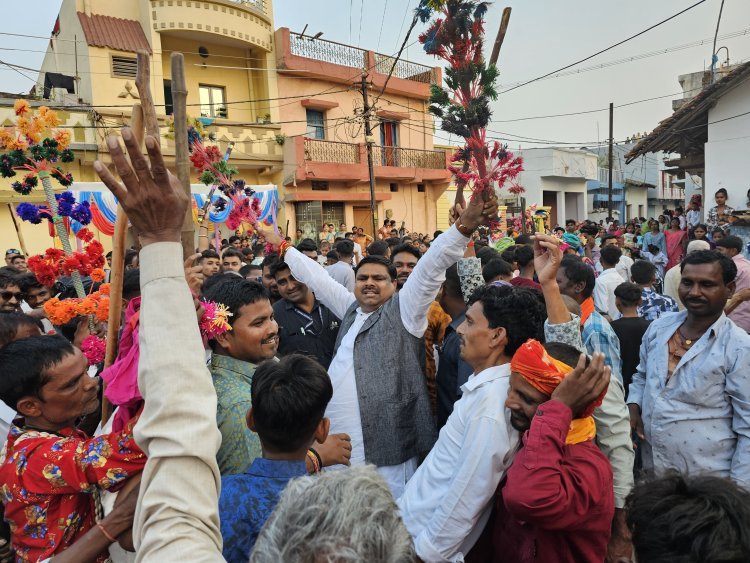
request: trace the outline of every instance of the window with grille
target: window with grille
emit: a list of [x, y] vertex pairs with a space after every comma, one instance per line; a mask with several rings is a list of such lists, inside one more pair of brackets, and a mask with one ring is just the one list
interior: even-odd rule
[[221, 118], [227, 118], [228, 113], [225, 103], [225, 88], [221, 86], [199, 85], [199, 91], [200, 111], [202, 117]]
[[307, 128], [307, 136], [314, 139], [325, 139], [325, 127], [324, 112], [316, 110], [308, 109], [306, 110]]
[[111, 60], [112, 64], [112, 72], [113, 76], [121, 78], [136, 78], [137, 72], [137, 58], [116, 56], [112, 56]]

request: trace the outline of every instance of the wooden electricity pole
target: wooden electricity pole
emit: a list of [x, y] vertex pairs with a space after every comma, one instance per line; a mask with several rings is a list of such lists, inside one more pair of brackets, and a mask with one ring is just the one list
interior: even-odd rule
[[376, 211], [375, 186], [374, 168], [372, 150], [373, 141], [369, 117], [370, 106], [369, 104], [367, 74], [363, 73], [361, 79], [361, 90], [363, 98], [363, 111], [365, 135], [365, 140], [367, 152], [369, 177], [370, 199], [371, 215], [373, 231], [373, 238], [377, 237], [378, 223]]

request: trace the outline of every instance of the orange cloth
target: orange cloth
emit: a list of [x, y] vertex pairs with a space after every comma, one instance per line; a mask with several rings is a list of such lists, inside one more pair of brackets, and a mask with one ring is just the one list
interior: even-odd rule
[[[511, 371], [519, 374], [531, 385], [542, 393], [550, 396], [562, 381], [574, 368], [550, 356], [539, 341], [530, 339], [516, 351], [511, 361]], [[585, 409], [580, 418], [572, 420], [566, 440], [566, 444], [574, 444], [593, 439], [596, 433], [595, 424], [591, 416], [595, 407], [601, 404], [605, 391]]]
[[580, 324], [582, 328], [583, 326], [595, 309], [593, 297], [589, 297], [581, 303], [581, 315]]

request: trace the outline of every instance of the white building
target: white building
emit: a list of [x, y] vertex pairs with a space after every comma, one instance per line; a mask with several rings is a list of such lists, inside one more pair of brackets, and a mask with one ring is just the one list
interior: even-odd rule
[[[677, 108], [672, 115], [664, 120], [629, 152], [626, 158], [630, 162], [643, 155], [660, 151], [679, 155], [680, 157], [665, 161], [670, 173], [681, 174], [687, 198], [693, 193], [704, 193], [704, 211], [714, 205], [714, 193], [721, 188], [725, 188], [729, 194], [728, 204], [737, 209], [748, 209], [748, 191], [750, 184], [750, 63], [718, 69], [713, 77], [710, 71], [694, 74], [699, 75], [700, 81], [693, 75], [681, 76], [680, 82], [685, 90], [685, 96], [672, 105]], [[700, 83], [704, 86], [697, 95], [690, 97], [691, 93], [697, 88]]]
[[587, 182], [598, 178], [597, 171], [597, 155], [587, 150], [551, 147], [518, 150], [513, 153], [523, 158], [524, 171], [519, 175], [518, 183], [526, 189], [524, 196], [528, 205], [548, 206], [552, 208], [550, 220], [551, 225], [563, 224], [567, 218], [581, 220], [587, 217]]

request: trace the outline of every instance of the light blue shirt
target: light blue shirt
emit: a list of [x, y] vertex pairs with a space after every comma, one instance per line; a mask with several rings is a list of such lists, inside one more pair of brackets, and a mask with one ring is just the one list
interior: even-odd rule
[[684, 355], [667, 382], [669, 340], [687, 317], [687, 310], [665, 316], [653, 321], [644, 336], [640, 350], [640, 362], [629, 389], [628, 402], [638, 404], [641, 409], [646, 441], [642, 446], [644, 468], [659, 473], [671, 468], [692, 474], [705, 473], [729, 478], [750, 490], [750, 337], [723, 314]]
[[649, 231], [644, 235], [642, 245], [642, 250], [648, 251], [648, 245], [654, 245], [658, 247], [664, 254], [666, 257], [667, 253], [666, 238], [663, 232], [660, 232], [655, 234]]

